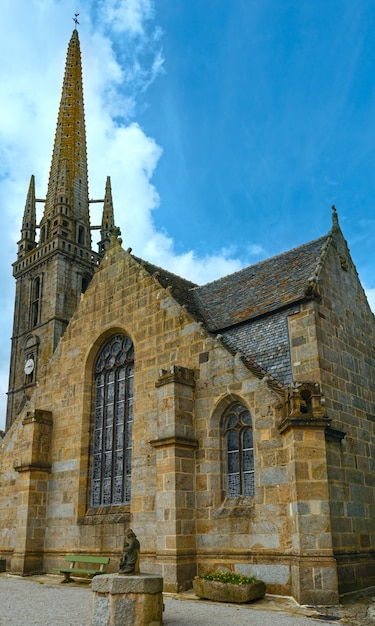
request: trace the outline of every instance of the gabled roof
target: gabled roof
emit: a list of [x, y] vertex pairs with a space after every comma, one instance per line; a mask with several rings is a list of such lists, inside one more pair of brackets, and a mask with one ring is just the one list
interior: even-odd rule
[[256, 264], [202, 286], [196, 284], [152, 264], [133, 256], [151, 275], [155, 276], [161, 285], [166, 288], [171, 287], [172, 296], [211, 332], [219, 334], [224, 345], [232, 352], [239, 352], [242, 356], [244, 364], [259, 378], [267, 375], [270, 384], [278, 388], [290, 383], [292, 374], [291, 370], [286, 318], [292, 312], [297, 312], [301, 301], [318, 295], [317, 282], [322, 265], [335, 228], [328, 235]]
[[198, 307], [196, 303], [193, 290], [197, 285], [191, 281], [190, 281], [141, 259], [133, 255], [132, 258], [136, 260], [151, 276], [156, 276], [161, 286], [165, 288], [171, 287], [173, 296], [178, 303], [186, 306], [187, 310], [195, 317], [201, 321], [203, 321]]
[[208, 330], [216, 332], [283, 308], [302, 299], [306, 296], [306, 290], [315, 275], [317, 266], [321, 258], [322, 251], [330, 236], [325, 236], [279, 255], [250, 266], [239, 271], [208, 284], [193, 288], [197, 306]]
[[217, 332], [284, 308], [305, 298], [308, 286], [316, 277], [317, 266], [320, 264], [323, 251], [331, 238], [330, 234], [311, 242], [246, 268], [205, 285], [200, 286], [152, 264], [133, 256], [151, 275], [156, 275], [162, 287], [171, 287], [173, 296], [181, 305], [185, 305], [192, 315], [203, 322], [209, 331]]

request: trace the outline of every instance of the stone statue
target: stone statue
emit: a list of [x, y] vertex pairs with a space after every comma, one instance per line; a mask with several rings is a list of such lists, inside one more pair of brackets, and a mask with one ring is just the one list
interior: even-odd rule
[[126, 537], [124, 541], [123, 551], [121, 556], [120, 563], [119, 574], [135, 574], [139, 573], [139, 564], [140, 544], [134, 532], [130, 528], [127, 532]]

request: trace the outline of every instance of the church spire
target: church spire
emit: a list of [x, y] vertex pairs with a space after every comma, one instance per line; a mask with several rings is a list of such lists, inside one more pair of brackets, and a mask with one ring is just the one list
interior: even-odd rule
[[102, 218], [101, 229], [101, 239], [99, 243], [99, 253], [104, 253], [107, 248], [109, 247], [111, 234], [115, 225], [114, 216], [114, 212], [112, 196], [111, 183], [110, 177], [108, 176], [106, 181], [106, 185], [104, 202]]
[[18, 259], [23, 257], [29, 251], [36, 247], [36, 211], [35, 188], [35, 180], [34, 175], [32, 175], [30, 181], [23, 217], [21, 233], [21, 238], [18, 244]]
[[[41, 222], [41, 232], [48, 233], [52, 237], [55, 233], [48, 226], [49, 222], [59, 216], [61, 221], [63, 215], [65, 225], [65, 229], [76, 230], [79, 223], [85, 232], [85, 240], [79, 242], [91, 249], [89, 207], [86, 140], [80, 44], [76, 27], [72, 34], [68, 47], [63, 85], [57, 124], [47, 193], [43, 218]], [[75, 232], [70, 232], [75, 240]]]
[[[80, 47], [78, 33], [75, 27], [69, 43], [47, 192], [46, 199], [35, 198], [34, 175], [31, 179], [23, 219], [17, 260], [13, 265], [13, 274], [16, 280], [16, 289], [7, 411], [7, 430], [30, 398], [40, 379], [45, 375], [48, 363], [78, 306], [102, 257], [91, 249], [86, 143]], [[37, 202], [44, 202], [44, 212], [39, 225], [39, 240], [36, 242], [36, 206]]]

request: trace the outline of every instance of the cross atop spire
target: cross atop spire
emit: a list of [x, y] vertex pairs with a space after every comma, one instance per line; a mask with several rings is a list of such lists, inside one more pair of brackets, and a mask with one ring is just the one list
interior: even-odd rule
[[79, 23], [78, 19], [79, 13], [75, 13], [75, 14], [74, 18], [72, 18], [75, 24], [75, 28], [76, 30], [77, 26]]

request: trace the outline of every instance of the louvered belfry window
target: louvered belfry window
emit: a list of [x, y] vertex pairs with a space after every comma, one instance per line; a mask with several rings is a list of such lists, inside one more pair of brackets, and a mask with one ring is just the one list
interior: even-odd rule
[[228, 408], [224, 415], [224, 432], [226, 444], [227, 478], [227, 497], [250, 496], [254, 495], [254, 454], [252, 422], [250, 413], [244, 406], [239, 403], [235, 403]]
[[94, 369], [95, 391], [95, 414], [91, 503], [92, 507], [130, 504], [133, 403], [134, 358], [133, 344], [129, 337], [119, 334], [112, 337], [104, 344], [97, 357]]

